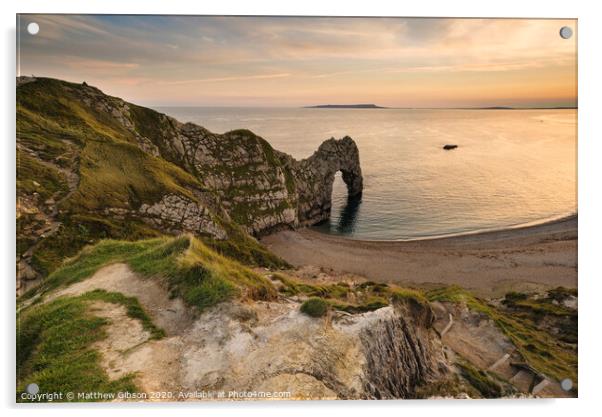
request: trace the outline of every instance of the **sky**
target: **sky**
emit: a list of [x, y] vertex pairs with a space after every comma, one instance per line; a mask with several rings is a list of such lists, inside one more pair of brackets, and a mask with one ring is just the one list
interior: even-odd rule
[[[18, 75], [35, 75], [87, 83], [128, 101], [147, 106], [226, 106], [293, 107], [322, 104], [346, 104], [369, 103], [391, 107], [480, 107], [497, 106], [532, 107], [576, 106], [577, 102], [577, 76], [576, 35], [566, 41], [559, 36], [560, 27], [569, 26], [577, 33], [576, 20], [382, 18], [173, 16], [63, 15], [21, 15], [18, 27]], [[26, 28], [29, 22], [38, 22], [40, 29], [36, 36], [28, 34]]]

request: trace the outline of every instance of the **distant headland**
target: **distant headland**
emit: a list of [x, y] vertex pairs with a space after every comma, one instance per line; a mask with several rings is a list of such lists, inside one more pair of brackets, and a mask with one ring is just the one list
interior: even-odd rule
[[322, 104], [324, 105], [304, 106], [304, 108], [345, 108], [366, 109], [384, 109], [388, 107], [386, 107], [378, 106], [374, 104]]

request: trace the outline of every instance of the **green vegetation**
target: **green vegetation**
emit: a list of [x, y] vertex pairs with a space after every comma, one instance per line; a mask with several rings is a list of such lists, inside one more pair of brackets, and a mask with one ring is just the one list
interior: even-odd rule
[[576, 315], [575, 311], [559, 305], [551, 303], [549, 299], [509, 299], [507, 297], [502, 301], [506, 306], [517, 309], [528, 311], [534, 316], [542, 317], [546, 315], [567, 316]]
[[567, 289], [562, 287], [558, 287], [547, 292], [545, 297], [537, 297], [527, 294], [508, 293], [502, 301], [502, 304], [512, 313], [514, 317], [519, 317], [537, 324], [540, 328], [557, 335], [561, 341], [572, 344], [576, 344], [578, 340], [578, 313], [576, 309], [566, 307], [563, 303], [570, 297], [577, 297], [576, 289]]
[[25, 231], [29, 229], [37, 229], [43, 226], [44, 222], [41, 220], [37, 219], [35, 214], [22, 212], [16, 220], [16, 229], [17, 233], [16, 240], [16, 248], [17, 256], [19, 257], [33, 245], [35, 241], [34, 235]]
[[76, 257], [68, 261], [53, 273], [36, 289], [27, 293], [22, 297], [27, 298], [37, 293], [45, 293], [53, 289], [80, 281], [90, 276], [103, 266], [118, 262], [125, 262], [135, 271], [146, 277], [161, 277], [166, 279], [172, 296], [180, 296], [189, 304], [197, 307], [201, 310], [228, 299], [235, 295], [257, 299], [273, 299], [277, 293], [269, 280], [238, 263], [217, 253], [192, 236], [183, 236], [175, 238], [160, 238], [130, 242], [126, 241], [106, 240], [85, 249]]
[[506, 294], [504, 300], [501, 302], [506, 303], [513, 303], [528, 299], [528, 294], [513, 291]]
[[[247, 225], [252, 224], [254, 219], [269, 216], [275, 216], [281, 214], [285, 210], [293, 207], [290, 202], [283, 200], [273, 207], [266, 207], [265, 202], [259, 201], [244, 201], [233, 205], [230, 210], [231, 219], [238, 224], [242, 224]], [[258, 192], [248, 193], [248, 194], [254, 195]]]
[[336, 310], [348, 312], [353, 314], [376, 310], [387, 306], [392, 302], [411, 302], [424, 307], [427, 306], [427, 300], [419, 291], [411, 289], [401, 288], [384, 283], [377, 283], [370, 281], [363, 282], [353, 287], [344, 282], [329, 284], [318, 285], [305, 282], [277, 272], [272, 278], [281, 282], [279, 291], [287, 296], [300, 295], [311, 297], [319, 297]]
[[[135, 210], [143, 203], [153, 203], [168, 193], [175, 193], [196, 201], [193, 191], [202, 189], [198, 180], [177, 166], [143, 151], [136, 144], [134, 132], [128, 130], [112, 114], [97, 110], [97, 98], [85, 98], [89, 92], [80, 85], [40, 77], [36, 82], [25, 84], [17, 88], [17, 131], [19, 143], [36, 152], [41, 161], [22, 151], [18, 152], [17, 187], [19, 193], [39, 192], [44, 199], [58, 192], [65, 193], [68, 188], [65, 180], [59, 171], [40, 162], [44, 160], [58, 165], [65, 164], [80, 176], [77, 190], [59, 206], [61, 227], [57, 233], [42, 241], [33, 254], [32, 265], [43, 275], [51, 274], [66, 257], [75, 255], [84, 245], [106, 238], [133, 240], [157, 236], [161, 233], [136, 219], [120, 219], [115, 216], [100, 215], [99, 211], [109, 207]], [[120, 100], [103, 95], [102, 99], [119, 107]], [[28, 242], [21, 242], [22, 247]]]
[[312, 317], [323, 317], [327, 313], [329, 304], [321, 298], [317, 297], [313, 297], [303, 302], [300, 308], [301, 312], [302, 312]]
[[[182, 166], [185, 162], [179, 154], [169, 147], [165, 137], [170, 136], [175, 136], [175, 129], [171, 120], [164, 115], [154, 110], [132, 104], [129, 105], [131, 119], [137, 131], [143, 136], [151, 140], [153, 144], [157, 146], [163, 158], [177, 165]], [[194, 174], [198, 174], [195, 170]], [[195, 169], [192, 166], [190, 168]]]
[[17, 179], [16, 188], [19, 195], [37, 192], [40, 196], [42, 202], [58, 193], [66, 193], [68, 189], [67, 183], [63, 175], [56, 169], [45, 165], [20, 150], [17, 150]]
[[[451, 286], [430, 291], [426, 294], [430, 301], [444, 301], [458, 303], [464, 303], [472, 310], [484, 314], [492, 320], [513, 343], [526, 362], [539, 372], [559, 381], [565, 378], [570, 378], [576, 382], [577, 366], [577, 353], [576, 346], [559, 340], [557, 336], [539, 325], [537, 321], [527, 315], [517, 315], [513, 310], [507, 311], [493, 306], [458, 286]], [[522, 298], [511, 294], [510, 299]]]
[[273, 274], [273, 279], [280, 281], [283, 285], [280, 290], [283, 294], [291, 296], [301, 294], [309, 296], [317, 296], [329, 298], [345, 298], [351, 289], [347, 283], [341, 283], [321, 285], [310, 284], [280, 273]]
[[[36, 269], [47, 276], [61, 265], [65, 258], [74, 256], [86, 245], [95, 243], [103, 239], [116, 239], [134, 241], [151, 238], [164, 237], [164, 235], [136, 218], [126, 217], [122, 219], [92, 214], [74, 214], [74, 215], [62, 217], [62, 223], [58, 231], [53, 235], [41, 241], [33, 255], [32, 262]], [[232, 225], [226, 228], [229, 238], [224, 240], [219, 240], [206, 236], [198, 237], [209, 247], [226, 257], [231, 258], [248, 265], [272, 268], [288, 268], [289, 264], [266, 249], [254, 239], [242, 231], [239, 227]], [[20, 246], [25, 250], [29, 246], [29, 241], [23, 241]]]
[[[21, 393], [29, 383], [35, 382], [39, 385], [41, 393], [48, 392], [99, 392], [104, 393], [135, 392], [134, 376], [129, 374], [112, 382], [101, 367], [99, 353], [92, 349], [92, 345], [106, 337], [104, 326], [108, 324], [106, 319], [95, 316], [90, 310], [90, 304], [96, 300], [125, 306], [128, 317], [139, 320], [152, 339], [164, 337], [164, 331], [156, 327], [135, 298], [127, 297], [122, 294], [97, 290], [75, 297], [62, 297], [45, 304], [38, 304], [27, 308], [17, 315], [17, 393]], [[18, 394], [17, 401], [21, 400]]]
[[349, 313], [354, 314], [377, 310], [381, 308], [385, 307], [389, 305], [389, 301], [383, 297], [371, 295], [364, 298], [363, 302], [359, 303], [351, 303], [341, 302], [334, 300], [330, 300], [331, 305], [337, 310], [344, 311]]
[[290, 268], [291, 265], [265, 248], [256, 240], [243, 231], [241, 227], [233, 223], [222, 222], [221, 225], [226, 231], [228, 235], [228, 239], [220, 240], [209, 237], [202, 237], [200, 238], [206, 245], [225, 257], [235, 259], [244, 264], [254, 266], [258, 266], [275, 269], [286, 268]]
[[138, 219], [128, 218], [123, 219], [104, 217], [92, 214], [76, 214], [60, 217], [62, 223], [57, 232], [41, 241], [32, 257], [32, 265], [44, 275], [48, 275], [59, 267], [66, 258], [74, 256], [86, 245], [97, 242], [102, 239], [126, 239], [134, 241], [140, 239], [147, 239], [162, 236], [160, 232], [153, 229]]
[[[36, 82], [23, 85], [17, 88], [17, 131], [20, 138], [26, 138], [29, 142], [36, 143], [50, 139], [54, 144], [61, 143], [63, 138], [78, 144], [84, 143], [87, 139], [114, 138], [120, 140], [127, 140], [131, 138], [131, 134], [111, 115], [98, 111], [92, 106], [88, 106], [80, 99], [82, 86], [77, 84], [46, 78], [38, 78]], [[118, 100], [107, 96], [107, 100]], [[62, 147], [56, 144], [57, 149]]]
[[408, 301], [414, 302], [422, 306], [428, 306], [428, 301], [422, 292], [414, 289], [404, 288], [396, 288], [391, 288], [392, 298], [393, 300], [399, 302]]
[[117, 292], [110, 292], [100, 289], [96, 289], [85, 294], [79, 297], [82, 301], [102, 301], [110, 303], [122, 305], [126, 308], [126, 312], [129, 317], [140, 321], [144, 329], [150, 333], [150, 339], [161, 339], [166, 335], [164, 330], [154, 325], [154, 324], [135, 297], [129, 297]]
[[[235, 294], [253, 299], [268, 300], [276, 298], [276, 291], [269, 280], [238, 263], [217, 253], [195, 238], [189, 238], [190, 246], [183, 257], [179, 259], [179, 268], [169, 275], [171, 279], [171, 283], [180, 289], [184, 299], [202, 309], [205, 305], [194, 303], [192, 299], [188, 299], [191, 291], [195, 293], [195, 297], [199, 297], [198, 282], [194, 274], [182, 274], [183, 271], [190, 271], [199, 267], [207, 269], [208, 279], [207, 295], [212, 294], [213, 299], [217, 302], [224, 300]], [[184, 282], [179, 282], [183, 277], [187, 277]]]
[[553, 289], [552, 289], [547, 292], [547, 298], [552, 301], [557, 301], [555, 302], [561, 303], [565, 301], [571, 297], [577, 297], [578, 293], [576, 288], [571, 289], [563, 287], [558, 287]]
[[66, 207], [77, 212], [103, 209], [108, 207], [137, 209], [142, 203], [153, 203], [160, 200], [162, 196], [169, 194], [182, 195], [193, 201], [197, 201], [190, 189], [202, 189], [200, 183], [192, 176], [176, 166], [145, 152], [135, 145], [129, 143], [116, 141], [100, 141], [88, 140], [80, 155], [80, 183], [76, 192], [66, 203]]
[[461, 360], [456, 363], [459, 368], [462, 376], [470, 385], [474, 387], [483, 398], [491, 399], [492, 398], [499, 398], [507, 394], [500, 383], [488, 372], [476, 368], [467, 361]]

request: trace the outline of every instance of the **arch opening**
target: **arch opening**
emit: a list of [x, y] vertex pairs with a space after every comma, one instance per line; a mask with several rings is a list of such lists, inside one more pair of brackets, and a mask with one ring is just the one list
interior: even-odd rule
[[331, 199], [331, 214], [329, 224], [330, 230], [340, 234], [348, 234], [354, 231], [358, 215], [361, 202], [361, 192], [357, 193], [354, 188], [354, 175], [346, 171], [340, 170], [335, 173]]

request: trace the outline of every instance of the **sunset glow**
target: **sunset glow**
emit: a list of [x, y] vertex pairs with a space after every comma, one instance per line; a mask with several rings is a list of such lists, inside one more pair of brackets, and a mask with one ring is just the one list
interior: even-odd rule
[[[577, 22], [572, 20], [361, 18], [126, 16], [26, 15], [21, 17], [19, 32], [19, 75], [47, 76], [95, 85], [107, 93], [144, 105], [253, 106], [301, 106], [330, 103], [371, 103], [394, 107], [473, 107], [496, 106], [536, 107], [577, 106], [576, 47]], [[563, 25], [572, 27], [576, 35], [567, 41], [557, 33]], [[26, 24], [36, 21], [41, 30], [35, 37], [27, 33]]]

